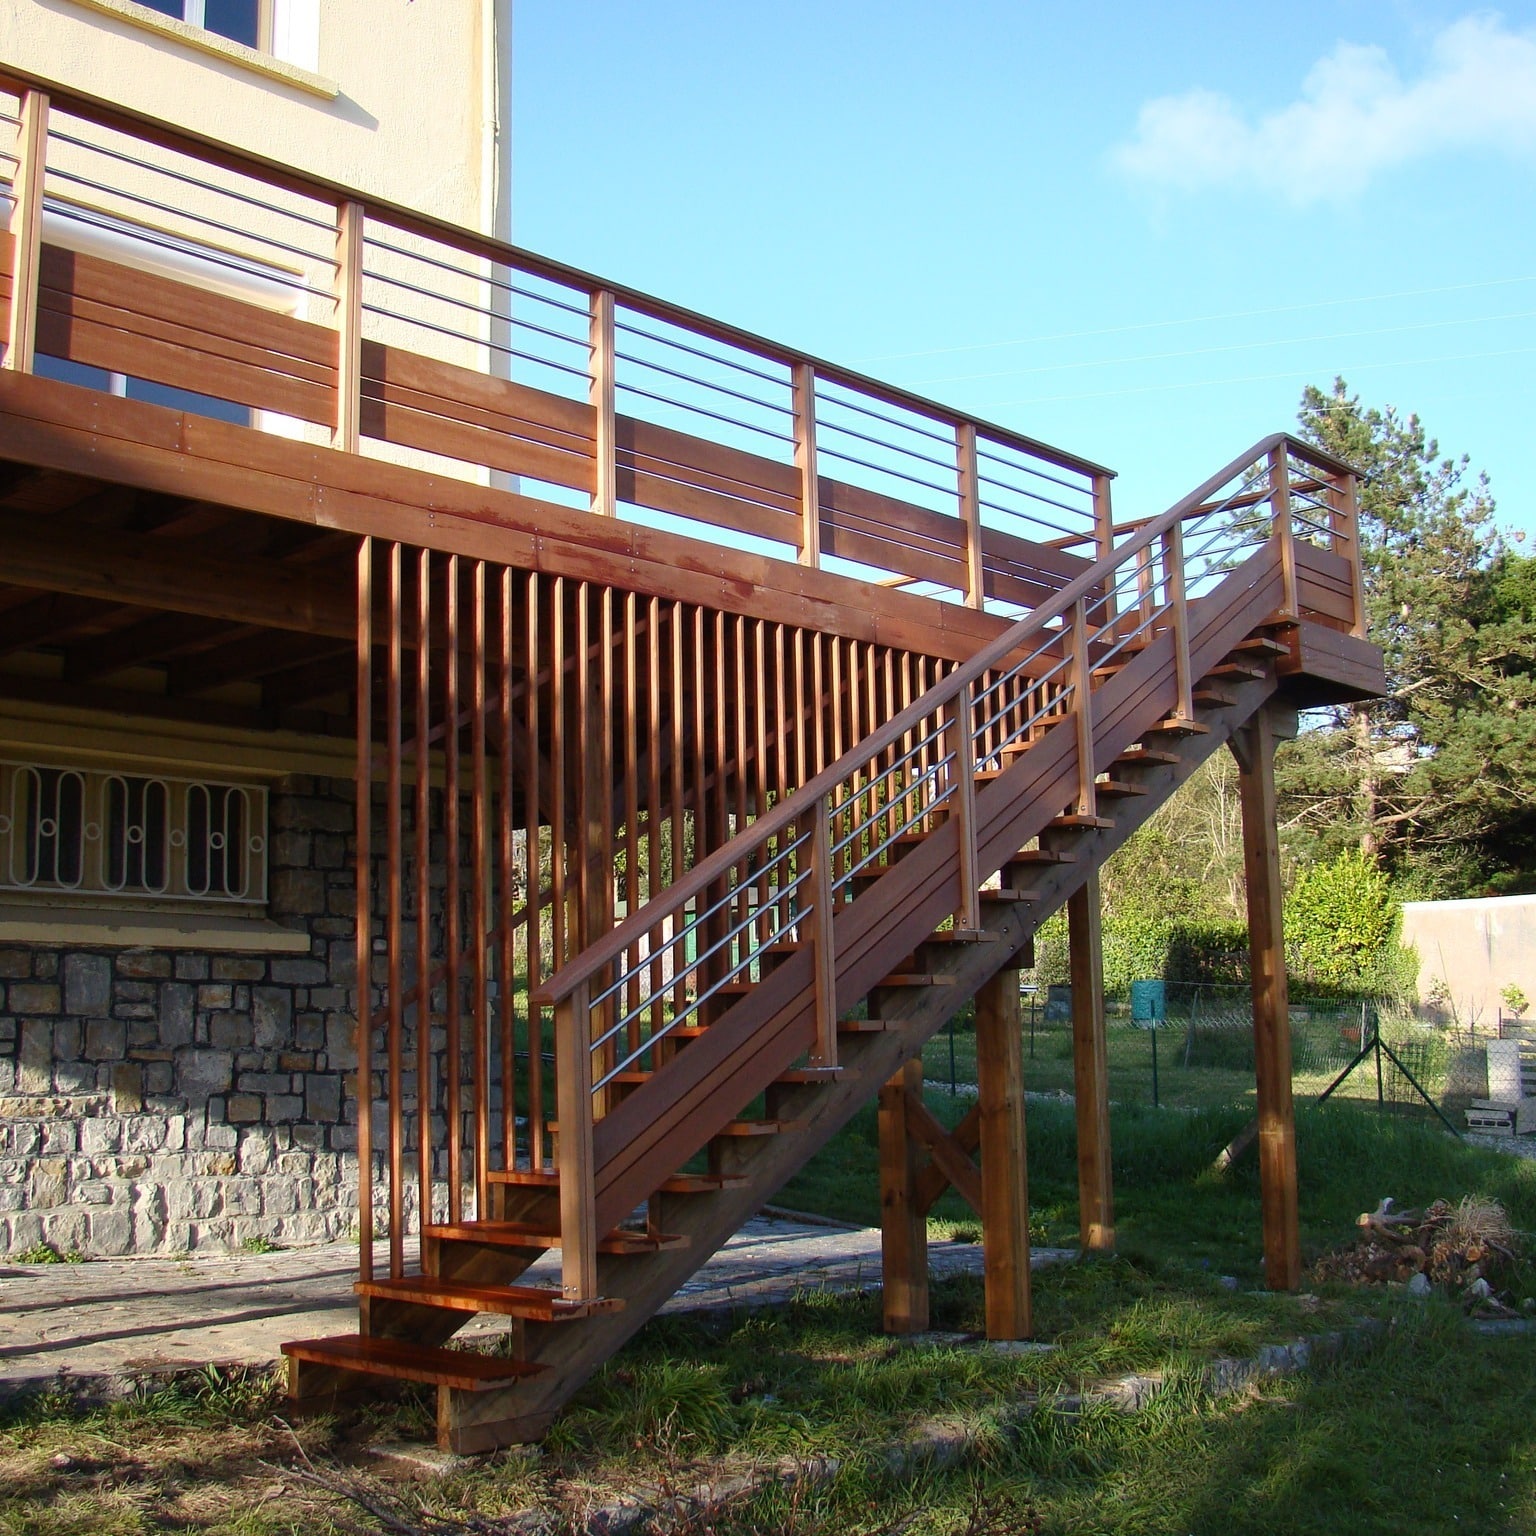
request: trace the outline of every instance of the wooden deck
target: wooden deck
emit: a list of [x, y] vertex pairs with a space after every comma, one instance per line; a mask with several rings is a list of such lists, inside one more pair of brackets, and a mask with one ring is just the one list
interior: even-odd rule
[[[378, 1378], [437, 1382], [443, 1443], [470, 1450], [526, 1437], [861, 1105], [880, 1093], [893, 1327], [921, 1322], [921, 1211], [948, 1182], [981, 1204], [988, 1229], [989, 1317], [1003, 1333], [1029, 1331], [1021, 1112], [1006, 997], [1036, 926], [1064, 903], [1073, 914], [1084, 1242], [1113, 1243], [1097, 945], [1097, 869], [1210, 753], [1231, 742], [1242, 766], [1261, 1061], [1266, 1243], [1272, 1284], [1295, 1281], [1294, 1179], [1269, 756], [1276, 713], [1378, 692], [1381, 657], [1363, 635], [1356, 480], [1349, 468], [1282, 433], [1254, 445], [1161, 515], [1116, 525], [1103, 467], [730, 326], [31, 80], [11, 81], [14, 215], [0, 245], [0, 699], [44, 722], [136, 721], [164, 754], [189, 732], [221, 732], [272, 768], [323, 763], [356, 777], [357, 970], [379, 982], [358, 999], [362, 1100], [384, 1105], [382, 1145], [353, 1099], [361, 1172], [360, 1336], [292, 1347], [295, 1398], [320, 1403]], [[909, 1067], [926, 1037], [972, 995], [985, 1001], [988, 1074], [975, 1123], [946, 1139], [922, 1118]], [[526, 1359], [482, 1372], [438, 1348], [479, 1308], [521, 1319]], [[559, 1296], [513, 1284], [533, 1256], [560, 1250]], [[421, 1272], [406, 1271], [403, 1239], [412, 1203], [424, 1225]], [[151, 218], [161, 181], [183, 189], [174, 220]], [[371, 1269], [375, 1223], [391, 1238], [387, 1276]]]

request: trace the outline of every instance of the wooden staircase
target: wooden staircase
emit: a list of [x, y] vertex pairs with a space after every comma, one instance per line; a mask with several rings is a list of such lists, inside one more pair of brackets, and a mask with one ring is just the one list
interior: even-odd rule
[[[1289, 686], [1301, 627], [1287, 518], [1254, 525], [1254, 485], [1271, 486], [1276, 456], [1290, 465], [1300, 445], [1272, 438], [1229, 466], [940, 683], [557, 972], [536, 1000], [554, 1007], [557, 1097], [551, 1162], [490, 1170], [480, 1217], [424, 1226], [419, 1273], [359, 1280], [360, 1333], [285, 1345], [298, 1403], [322, 1407], [381, 1379], [436, 1385], [440, 1443], [467, 1452], [538, 1437], [568, 1397], [993, 977], [1017, 963], [1034, 933], [1215, 750]], [[482, 1311], [515, 1319], [516, 1359], [492, 1358], [444, 1347], [469, 1316]], [[519, 1283], [530, 1263], [550, 1249], [560, 1252], [561, 1286]], [[677, 956], [663, 987], [648, 983], [661, 952]], [[682, 933], [711, 937], [688, 951]]]

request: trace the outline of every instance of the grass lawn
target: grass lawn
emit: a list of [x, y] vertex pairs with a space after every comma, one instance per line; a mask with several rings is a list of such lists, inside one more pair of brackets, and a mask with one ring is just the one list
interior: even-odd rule
[[[94, 1414], [43, 1401], [0, 1426], [0, 1532], [418, 1532], [511, 1536], [517, 1511], [542, 1507], [550, 1533], [583, 1529], [588, 1508], [639, 1484], [691, 1489], [703, 1475], [791, 1458], [836, 1458], [835, 1475], [757, 1490], [670, 1528], [697, 1536], [768, 1532], [817, 1536], [1009, 1536], [1023, 1532], [1218, 1533], [1532, 1532], [1536, 1520], [1536, 1336], [1479, 1337], [1447, 1301], [1412, 1302], [1396, 1291], [1319, 1286], [1300, 1298], [1258, 1292], [1258, 1196], [1251, 1167], [1217, 1179], [1205, 1170], [1246, 1111], [1156, 1112], [1126, 1107], [1114, 1116], [1120, 1257], [1050, 1268], [1036, 1275], [1036, 1330], [1055, 1350], [1012, 1357], [943, 1335], [911, 1343], [880, 1336], [878, 1297], [807, 1295], [788, 1308], [727, 1319], [654, 1321], [576, 1397], [537, 1456], [508, 1452], [434, 1479], [382, 1473], [361, 1453], [369, 1439], [429, 1431], [428, 1403], [415, 1398], [359, 1421], [285, 1425], [274, 1387], [257, 1377], [208, 1377]], [[1521, 1229], [1536, 1228], [1536, 1164], [1466, 1147], [1420, 1123], [1341, 1106], [1299, 1115], [1303, 1239], [1310, 1256], [1351, 1236], [1354, 1216], [1389, 1193], [1405, 1204], [1475, 1192], [1502, 1200]], [[860, 1220], [877, 1215], [873, 1115], [861, 1116], [780, 1198]], [[1249, 1357], [1262, 1343], [1340, 1329], [1365, 1316], [1386, 1324], [1310, 1372], [1214, 1397], [1201, 1370], [1215, 1356]], [[1075, 1234], [1075, 1175], [1069, 1106], [1030, 1104], [1031, 1187], [1039, 1225], [1053, 1239]], [[1052, 1408], [1054, 1394], [1129, 1371], [1161, 1373], [1166, 1386], [1140, 1411]], [[934, 1421], [970, 1431], [974, 1453], [948, 1469], [890, 1470], [889, 1447]], [[982, 1326], [982, 1287], [968, 1278], [935, 1286], [934, 1328], [971, 1335]], [[1528, 1261], [1515, 1280], [1518, 1295], [1536, 1293], [1536, 1270]]]

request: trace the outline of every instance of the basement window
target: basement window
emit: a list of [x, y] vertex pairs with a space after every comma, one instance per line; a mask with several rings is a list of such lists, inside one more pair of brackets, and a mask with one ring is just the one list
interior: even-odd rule
[[267, 900], [267, 789], [262, 785], [28, 761], [0, 760], [0, 894], [9, 898], [46, 896], [89, 899], [93, 903], [162, 903], [187, 909], [260, 908]]

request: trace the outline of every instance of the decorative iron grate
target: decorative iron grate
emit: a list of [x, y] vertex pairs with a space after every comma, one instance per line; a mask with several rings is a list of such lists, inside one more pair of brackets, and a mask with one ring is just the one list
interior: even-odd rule
[[139, 901], [164, 900], [219, 904], [260, 904], [267, 898], [267, 791], [265, 786], [84, 767], [0, 760], [0, 891], [74, 894]]

